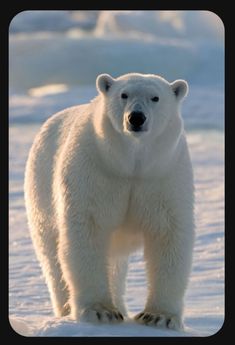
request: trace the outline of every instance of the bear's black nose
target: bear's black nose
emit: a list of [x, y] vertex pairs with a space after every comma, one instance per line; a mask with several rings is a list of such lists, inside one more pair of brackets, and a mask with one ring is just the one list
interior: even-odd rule
[[135, 111], [131, 112], [128, 116], [128, 120], [131, 125], [135, 128], [137, 128], [141, 127], [144, 123], [146, 119], [146, 118], [143, 112], [138, 111]]

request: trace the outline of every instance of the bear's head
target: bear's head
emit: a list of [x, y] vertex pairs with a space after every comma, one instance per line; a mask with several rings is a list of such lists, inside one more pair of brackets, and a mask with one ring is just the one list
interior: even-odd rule
[[162, 133], [171, 119], [175, 117], [180, 118], [180, 102], [186, 95], [188, 91], [188, 85], [186, 81], [182, 80], [177, 80], [171, 83], [159, 76], [147, 74], [130, 73], [122, 76], [115, 79], [107, 74], [102, 74], [98, 76], [96, 81], [97, 89], [102, 96], [105, 116], [108, 116], [115, 130], [130, 136], [139, 137], [145, 136], [150, 134], [155, 137]]

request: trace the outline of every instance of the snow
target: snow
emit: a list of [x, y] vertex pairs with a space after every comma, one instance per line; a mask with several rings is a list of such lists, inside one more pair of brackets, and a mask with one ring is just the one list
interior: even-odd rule
[[[206, 336], [214, 334], [222, 327], [224, 319], [224, 108], [224, 79], [223, 62], [224, 56], [223, 27], [221, 20], [212, 12], [204, 11], [27, 11], [19, 13], [12, 21], [10, 29], [10, 126], [9, 223], [9, 316], [12, 327], [16, 332], [25, 336], [173, 336]], [[33, 249], [28, 229], [24, 203], [23, 186], [25, 163], [32, 142], [43, 121], [55, 112], [72, 105], [87, 102], [97, 94], [94, 86], [96, 75], [105, 72], [116, 76], [130, 71], [134, 71], [160, 74], [169, 79], [186, 78], [190, 87], [190, 92], [183, 106], [183, 116], [194, 169], [196, 194], [196, 239], [194, 253], [193, 268], [185, 300], [185, 332], [179, 332], [138, 325], [130, 319], [144, 307], [147, 289], [143, 255], [141, 251], [131, 255], [127, 283], [126, 301], [129, 313], [129, 320], [119, 325], [94, 325], [86, 323], [77, 323], [67, 317], [61, 319], [54, 317], [45, 283]]]

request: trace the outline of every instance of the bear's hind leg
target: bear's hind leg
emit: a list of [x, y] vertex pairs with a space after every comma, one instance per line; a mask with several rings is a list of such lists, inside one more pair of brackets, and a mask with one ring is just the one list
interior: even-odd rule
[[122, 314], [122, 315], [126, 316], [127, 315], [126, 306], [125, 308], [124, 298], [126, 283], [126, 277], [128, 269], [128, 256], [124, 256], [119, 258], [111, 258], [110, 271], [110, 282], [113, 300], [114, 305], [118, 308]]
[[32, 231], [32, 237], [37, 256], [41, 264], [41, 266], [48, 288], [54, 312], [57, 317], [65, 316], [70, 313], [70, 307], [68, 303], [69, 297], [68, 291], [62, 272], [60, 264], [58, 260], [57, 249], [57, 238], [54, 229], [43, 229], [43, 231], [37, 229], [37, 231]]

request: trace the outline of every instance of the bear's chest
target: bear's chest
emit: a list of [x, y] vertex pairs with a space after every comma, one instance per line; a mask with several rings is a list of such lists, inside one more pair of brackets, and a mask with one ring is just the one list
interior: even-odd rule
[[142, 183], [136, 184], [131, 188], [129, 196], [128, 204], [128, 208], [125, 221], [129, 226], [130, 229], [136, 229], [133, 231], [143, 230], [162, 229], [168, 227], [171, 217], [170, 213], [170, 209], [164, 189], [160, 182], [155, 181], [152, 183]]
[[111, 179], [99, 183], [97, 187], [99, 189], [93, 194], [94, 198], [96, 214], [96, 218], [102, 227], [112, 229], [124, 227], [135, 232], [144, 228], [150, 229], [157, 224], [159, 228], [165, 228], [168, 222], [169, 213], [167, 204], [163, 192], [161, 184], [157, 185], [157, 182], [149, 183], [151, 182], [142, 183], [128, 179], [115, 179], [115, 181]]

